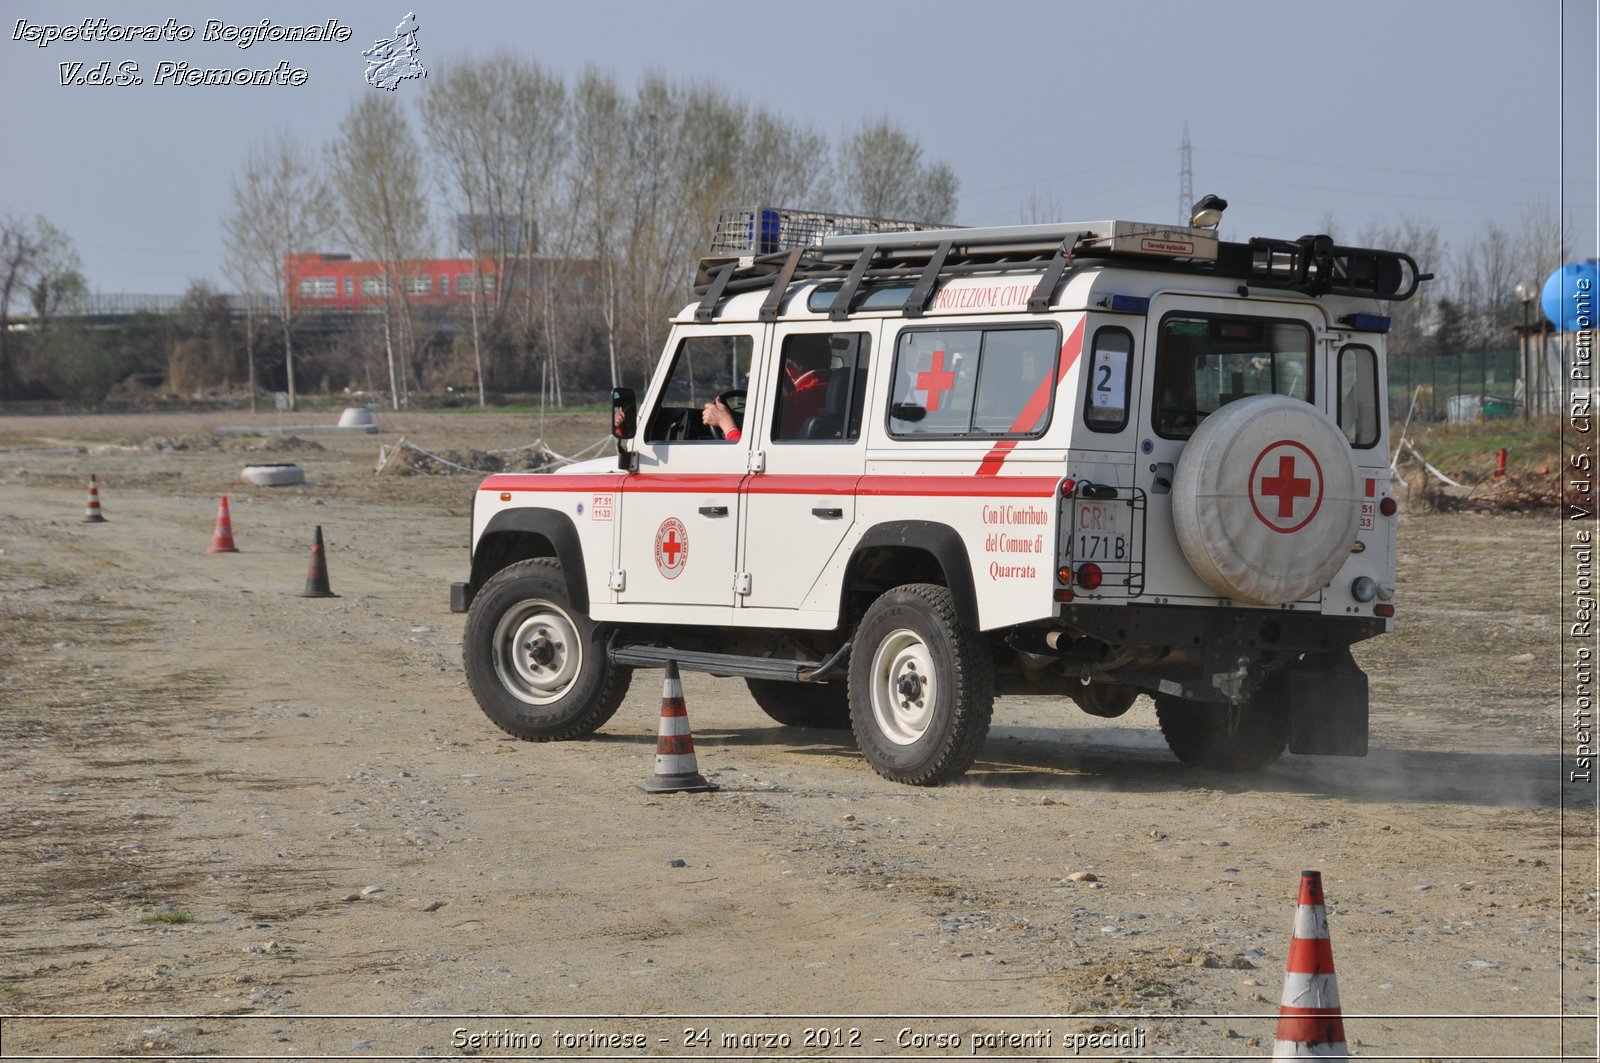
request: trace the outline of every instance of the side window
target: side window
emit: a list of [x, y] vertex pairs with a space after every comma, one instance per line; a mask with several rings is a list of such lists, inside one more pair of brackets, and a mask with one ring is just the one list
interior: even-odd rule
[[903, 332], [897, 345], [888, 425], [891, 436], [982, 437], [1039, 435], [1048, 426], [1059, 358], [1060, 334], [1054, 326], [914, 330]]
[[644, 441], [649, 442], [688, 441], [698, 440], [722, 442], [720, 436], [702, 422], [703, 405], [720, 396], [724, 397], [737, 422], [742, 424], [754, 339], [748, 335], [724, 336], [689, 336], [680, 342], [664, 387], [646, 426]]
[[1127, 425], [1132, 362], [1133, 338], [1129, 331], [1120, 327], [1101, 327], [1094, 334], [1084, 410], [1084, 423], [1092, 430], [1102, 432], [1120, 432]]
[[773, 441], [852, 441], [859, 438], [869, 363], [870, 341], [865, 333], [816, 333], [788, 335], [783, 341], [776, 377], [772, 437]]
[[1340, 350], [1339, 359], [1338, 423], [1353, 448], [1372, 448], [1379, 439], [1379, 402], [1377, 360], [1376, 352], [1372, 348], [1361, 346], [1347, 346]]
[[1204, 417], [1226, 403], [1260, 394], [1281, 394], [1312, 402], [1311, 332], [1303, 323], [1252, 318], [1190, 314], [1171, 314], [1161, 322], [1155, 368], [1155, 404], [1151, 415], [1156, 433], [1167, 438], [1187, 439]]

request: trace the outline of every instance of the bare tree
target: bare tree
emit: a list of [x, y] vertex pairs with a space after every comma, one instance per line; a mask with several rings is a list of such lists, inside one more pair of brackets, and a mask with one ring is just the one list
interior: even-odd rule
[[9, 216], [0, 220], [0, 398], [9, 395], [16, 383], [13, 353], [10, 344], [10, 317], [13, 307], [24, 302], [30, 311], [35, 331], [44, 332], [58, 313], [80, 301], [87, 293], [87, 284], [82, 273], [82, 264], [71, 237], [41, 215], [31, 223]]
[[1519, 215], [1516, 234], [1512, 238], [1515, 248], [1511, 267], [1518, 280], [1540, 290], [1548, 277], [1563, 265], [1565, 253], [1571, 244], [1574, 222], [1571, 216], [1560, 217], [1547, 201], [1535, 197], [1524, 204]]
[[[429, 251], [428, 220], [421, 153], [401, 106], [393, 95], [368, 93], [360, 97], [340, 126], [337, 137], [326, 146], [328, 174], [340, 205], [336, 226], [357, 257], [382, 263], [384, 339], [392, 408], [400, 409], [413, 357], [412, 288], [420, 283], [417, 263]], [[395, 333], [400, 332], [405, 356], [397, 367]]]
[[227, 387], [232, 383], [235, 363], [232, 347], [231, 311], [226, 297], [217, 292], [207, 281], [191, 281], [176, 312], [163, 320], [167, 337], [167, 387], [174, 392], [197, 394], [208, 388]]
[[244, 312], [247, 383], [251, 413], [256, 412], [258, 395], [255, 355], [255, 322], [258, 314], [270, 304], [274, 270], [250, 251], [246, 219], [231, 213], [222, 219], [224, 238], [223, 272], [235, 286], [243, 303]]
[[922, 147], [887, 116], [869, 120], [843, 142], [839, 151], [840, 182], [846, 209], [869, 216], [939, 222], [953, 221], [956, 212], [959, 183], [951, 167], [944, 162], [924, 163]]
[[1063, 220], [1063, 211], [1058, 197], [1052, 192], [1041, 193], [1033, 189], [1019, 209], [1019, 220], [1021, 224], [1045, 224]]
[[[1436, 338], [1442, 321], [1439, 302], [1450, 294], [1438, 280], [1422, 284], [1413, 297], [1402, 302], [1374, 303], [1373, 311], [1392, 318], [1387, 347], [1391, 380], [1400, 380], [1409, 398], [1415, 385], [1432, 380], [1436, 374], [1439, 345]], [[1355, 241], [1358, 246], [1387, 249], [1407, 253], [1417, 262], [1420, 272], [1438, 274], [1444, 267], [1448, 249], [1435, 224], [1414, 218], [1403, 218], [1399, 222], [1367, 225], [1358, 234]], [[1430, 397], [1427, 417], [1437, 413], [1437, 393]]]
[[38, 328], [42, 331], [57, 313], [80, 302], [87, 293], [87, 284], [82, 273], [82, 263], [71, 237], [40, 215], [36, 220], [37, 250], [31, 275], [26, 282], [28, 296]]
[[574, 88], [572, 114], [573, 149], [568, 182], [571, 215], [585, 234], [587, 244], [596, 261], [601, 293], [600, 310], [606, 345], [611, 386], [617, 387], [622, 379], [618, 331], [619, 293], [618, 275], [624, 254], [619, 242], [624, 228], [618, 216], [624, 199], [625, 171], [628, 162], [627, 127], [629, 106], [613, 79], [591, 67], [585, 70]]
[[737, 185], [745, 121], [745, 109], [716, 86], [705, 83], [673, 83], [661, 74], [648, 74], [640, 84], [628, 121], [630, 153], [625, 203], [632, 220], [627, 230], [625, 270], [622, 282], [625, 335], [641, 374], [648, 371], [663, 338], [666, 320], [689, 298], [692, 270], [720, 207], [731, 205]]
[[1447, 283], [1461, 309], [1463, 318], [1462, 339], [1465, 349], [1479, 351], [1488, 349], [1503, 341], [1505, 328], [1512, 316], [1516, 245], [1511, 233], [1499, 223], [1488, 220], [1471, 243], [1450, 259]]
[[737, 199], [742, 206], [788, 206], [806, 209], [828, 210], [833, 208], [835, 197], [830, 146], [826, 137], [812, 129], [790, 121], [763, 108], [750, 112], [744, 133]]
[[289, 268], [288, 255], [311, 251], [330, 231], [332, 216], [330, 194], [310, 155], [287, 128], [269, 136], [248, 152], [243, 171], [232, 185], [233, 210], [223, 220], [230, 260], [253, 260], [257, 277], [270, 277], [284, 344], [286, 384], [291, 409], [296, 407], [293, 337], [293, 294], [300, 277]]
[[0, 397], [9, 396], [15, 384], [10, 343], [10, 314], [13, 303], [25, 294], [36, 267], [40, 250], [38, 236], [34, 228], [20, 219], [9, 216], [0, 220]]
[[[439, 162], [447, 196], [467, 222], [462, 233], [464, 248], [479, 265], [472, 291], [473, 339], [480, 405], [486, 402], [482, 336], [502, 347], [513, 293], [528, 284], [539, 210], [563, 153], [566, 91], [562, 80], [532, 60], [501, 54], [486, 60], [458, 65], [432, 82], [421, 107], [425, 134]], [[481, 299], [485, 317], [481, 325], [477, 316]]]

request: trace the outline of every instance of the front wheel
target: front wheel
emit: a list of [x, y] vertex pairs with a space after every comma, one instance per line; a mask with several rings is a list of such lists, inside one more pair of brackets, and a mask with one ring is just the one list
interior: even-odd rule
[[1175, 697], [1160, 694], [1155, 700], [1158, 723], [1171, 751], [1184, 763], [1213, 770], [1236, 773], [1258, 770], [1274, 762], [1286, 748], [1288, 737], [1287, 705], [1276, 684], [1257, 692], [1251, 700], [1235, 708], [1226, 703], [1187, 702]]
[[884, 593], [869, 607], [858, 628], [849, 673], [849, 700], [854, 733], [867, 762], [884, 778], [915, 785], [937, 785], [960, 775], [973, 763], [989, 729], [994, 697], [993, 656], [981, 639], [958, 621], [949, 589], [934, 584], [909, 584]]
[[617, 711], [631, 681], [631, 669], [616, 667], [608, 661], [603, 630], [571, 607], [558, 561], [542, 558], [514, 563], [494, 575], [474, 598], [465, 625], [463, 654], [468, 683], [484, 713], [502, 730], [524, 740], [543, 741], [576, 738], [595, 731]]

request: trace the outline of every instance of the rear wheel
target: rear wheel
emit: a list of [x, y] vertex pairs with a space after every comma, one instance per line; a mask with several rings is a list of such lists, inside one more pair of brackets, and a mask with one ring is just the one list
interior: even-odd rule
[[757, 704], [772, 719], [786, 726], [825, 729], [848, 729], [851, 725], [848, 691], [846, 683], [813, 684], [754, 678], [747, 678], [746, 683]]
[[858, 629], [850, 667], [849, 695], [852, 723], [857, 742], [870, 765], [884, 778], [916, 785], [937, 785], [960, 775], [972, 764], [986, 736], [992, 713], [994, 693], [993, 659], [986, 644], [958, 621], [949, 589], [934, 584], [909, 584], [882, 594], [868, 609]]
[[571, 607], [559, 563], [552, 559], [535, 559], [514, 563], [492, 576], [474, 598], [465, 625], [463, 656], [468, 682], [482, 710], [503, 730], [521, 739], [541, 741], [576, 738], [595, 731], [617, 711], [631, 681], [631, 669], [612, 666], [607, 657], [604, 630]]
[[1192, 702], [1164, 695], [1155, 698], [1158, 722], [1171, 751], [1185, 764], [1225, 772], [1248, 772], [1263, 768], [1275, 761], [1286, 748], [1288, 736], [1287, 705], [1275, 686], [1260, 691], [1249, 701], [1235, 709], [1227, 703]]

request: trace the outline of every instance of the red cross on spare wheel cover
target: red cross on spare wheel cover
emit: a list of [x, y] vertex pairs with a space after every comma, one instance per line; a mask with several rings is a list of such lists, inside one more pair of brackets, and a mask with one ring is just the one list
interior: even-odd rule
[[1279, 440], [1268, 445], [1254, 461], [1248, 481], [1250, 502], [1256, 517], [1277, 533], [1294, 533], [1309, 524], [1321, 507], [1324, 487], [1321, 467], [1311, 450], [1295, 440]]
[[945, 350], [932, 351], [932, 362], [930, 368], [917, 374], [916, 389], [925, 391], [927, 396], [926, 408], [929, 413], [937, 412], [939, 408], [939, 397], [943, 392], [953, 389], [955, 382], [954, 371], [944, 369]]
[[654, 550], [656, 566], [663, 576], [668, 579], [676, 579], [683, 571], [687, 560], [688, 548], [686, 528], [681, 521], [674, 517], [669, 517], [662, 522], [656, 534]]

